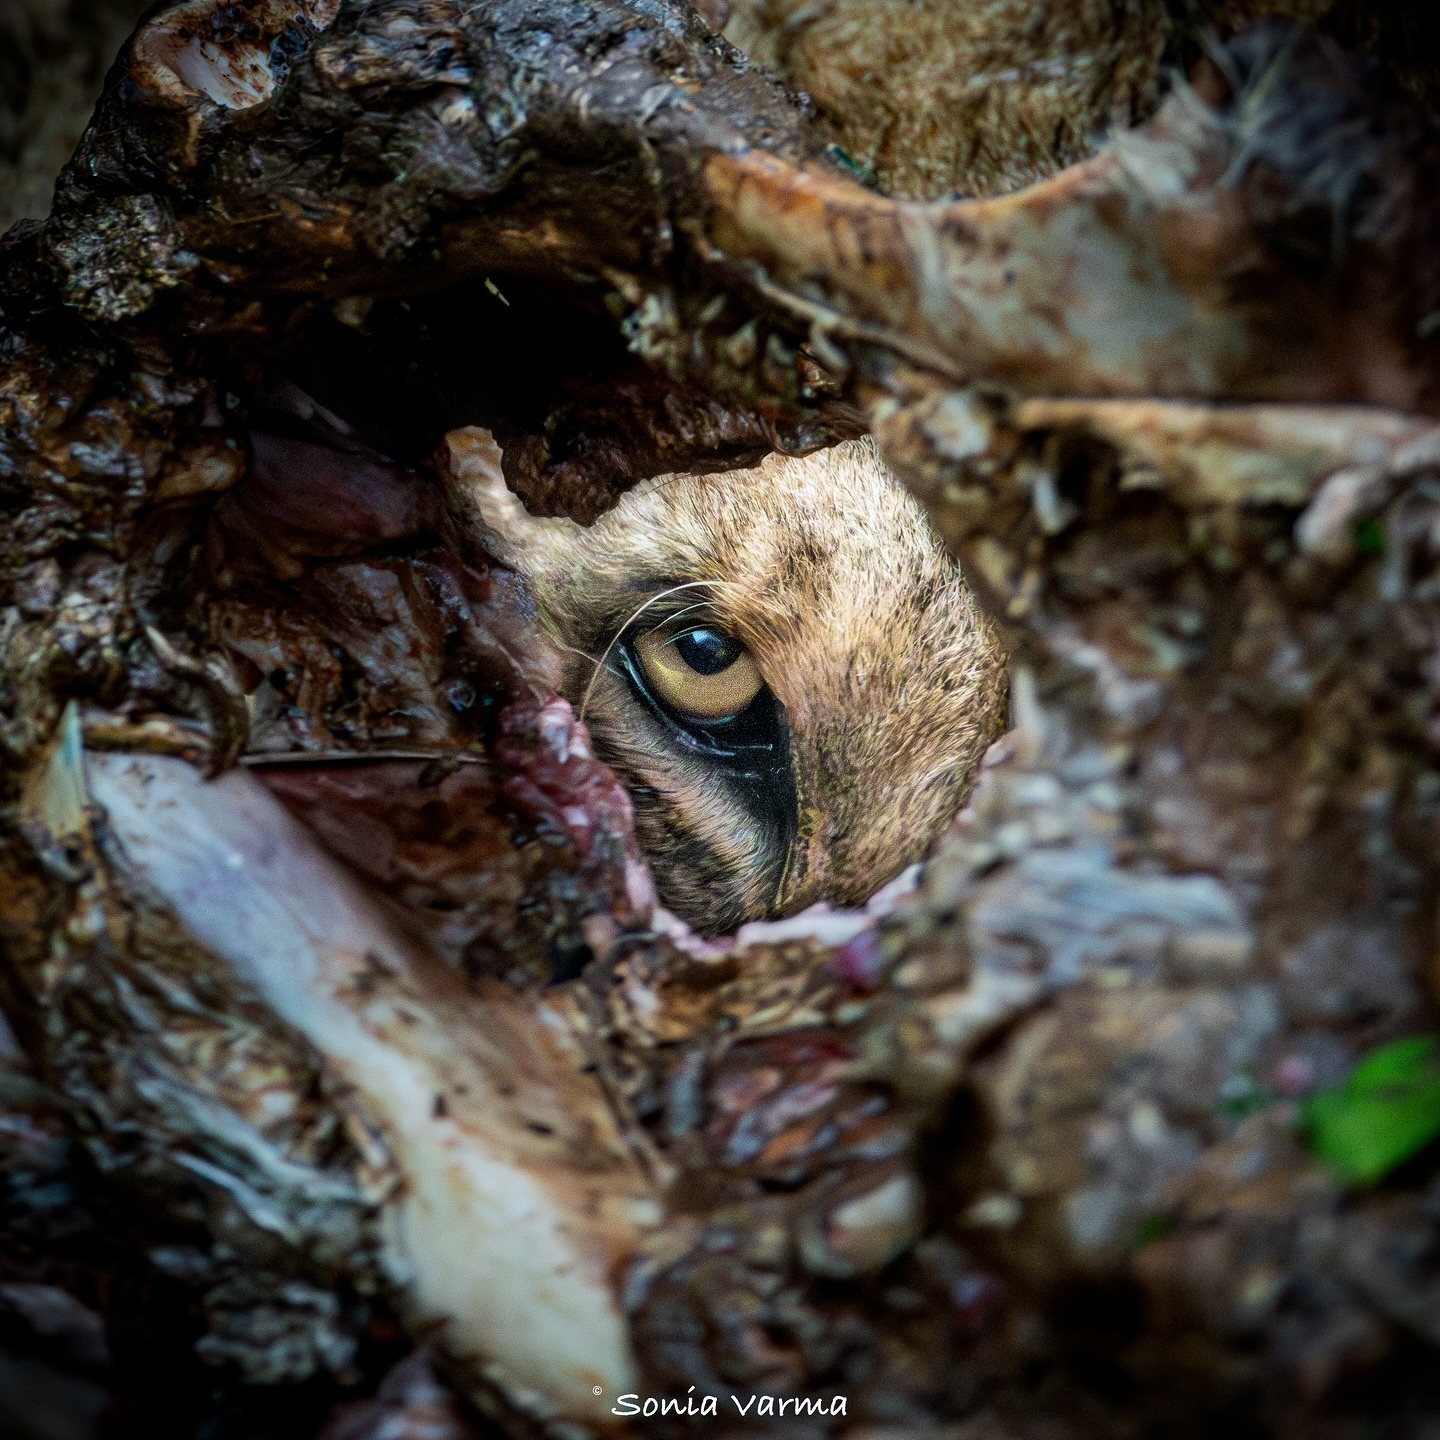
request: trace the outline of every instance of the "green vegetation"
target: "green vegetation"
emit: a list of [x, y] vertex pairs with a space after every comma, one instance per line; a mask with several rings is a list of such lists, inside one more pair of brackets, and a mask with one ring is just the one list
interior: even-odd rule
[[1354, 528], [1354, 541], [1356, 549], [1363, 554], [1383, 554], [1386, 548], [1386, 537], [1384, 527], [1374, 519], [1356, 521]]
[[1301, 1109], [1309, 1146], [1352, 1185], [1373, 1185], [1440, 1134], [1440, 1037], [1416, 1036], [1383, 1045], [1363, 1058], [1340, 1085], [1310, 1097]]

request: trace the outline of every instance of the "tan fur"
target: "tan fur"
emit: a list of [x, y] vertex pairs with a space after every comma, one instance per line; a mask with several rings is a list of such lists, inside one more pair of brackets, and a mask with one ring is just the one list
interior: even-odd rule
[[[810, 96], [844, 149], [874, 172], [881, 189], [891, 194], [919, 198], [1011, 192], [1089, 156], [1113, 128], [1127, 128], [1147, 117], [1164, 89], [1165, 49], [1199, 21], [1198, 35], [1229, 36], [1270, 15], [1313, 26], [1332, 16], [1346, 34], [1338, 0], [1209, 0], [1188, 7], [1159, 0], [790, 0], [713, 0], [711, 8], [730, 42]], [[1392, 40], [1399, 54], [1387, 57], [1418, 91], [1432, 89], [1429, 57], [1417, 62]], [[1384, 32], [1372, 17], [1349, 43], [1375, 46]], [[1385, 0], [1372, 0], [1367, 8], [1378, 18]]]
[[[592, 729], [597, 751], [623, 774], [635, 798], [638, 826], [665, 902], [705, 931], [725, 930], [746, 919], [790, 913], [822, 897], [856, 905], [924, 851], [962, 803], [978, 761], [1003, 721], [1003, 658], [955, 563], [933, 534], [917, 505], [884, 468], [867, 439], [800, 459], [770, 457], [753, 471], [710, 476], [665, 476], [640, 484], [591, 528], [530, 518], [502, 487], [497, 466], [458, 465], [499, 558], [530, 576], [547, 624], [569, 652], [565, 686]], [[795, 841], [782, 854], [710, 765], [682, 754], [620, 675], [594, 664], [631, 613], [666, 585], [709, 582], [683, 594], [706, 607], [700, 614], [745, 642], [788, 720], [798, 813]]]
[[1026, 0], [736, 0], [724, 33], [740, 48], [810, 94], [847, 152], [874, 170], [881, 188], [890, 194], [934, 198], [954, 192], [989, 194], [1017, 189], [1087, 156], [1113, 125], [1129, 126], [1149, 111], [1160, 88], [1162, 52], [1169, 26], [1162, 0], [1070, 0], [1060, 5]]

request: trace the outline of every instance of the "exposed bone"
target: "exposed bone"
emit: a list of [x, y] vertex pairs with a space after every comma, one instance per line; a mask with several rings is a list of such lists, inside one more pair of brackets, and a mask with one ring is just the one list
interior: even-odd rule
[[[667, 297], [634, 211], [668, 213], [655, 239], [665, 249], [699, 239], [703, 258], [725, 266], [763, 266], [752, 278], [765, 302], [821, 336], [872, 341], [955, 378], [995, 382], [1042, 394], [1130, 394], [1336, 402], [1359, 400], [1411, 411], [1435, 407], [1435, 345], [1415, 343], [1434, 280], [1409, 264], [1427, 221], [1420, 207], [1430, 157], [1404, 127], [1359, 141], [1343, 128], [1365, 101], [1363, 89], [1327, 51], [1289, 45], [1251, 46], [1239, 92], [1224, 101], [1181, 87], [1153, 120], [1091, 160], [1013, 197], [945, 205], [890, 201], [831, 171], [802, 165], [784, 132], [757, 146], [730, 109], [733, 91], [696, 35], [695, 61], [714, 81], [683, 104], [659, 104], [671, 91], [649, 34], [602, 6], [591, 25], [623, 37], [628, 59], [591, 80], [573, 67], [555, 89], [525, 93], [526, 119], [515, 121], [557, 175], [573, 164], [555, 128], [595, 109], [623, 116], [643, 92], [654, 100], [637, 122], [672, 176], [668, 186], [628, 154], [609, 189], [574, 194], [535, 232], [491, 212], [445, 226], [442, 248], [421, 261], [413, 235], [399, 248], [431, 283], [512, 268], [569, 282], [583, 274], [621, 290], [634, 309], [636, 349], [688, 369], [675, 344], [690, 323]], [[249, 256], [269, 252], [271, 265], [245, 282], [263, 291], [302, 283], [296, 264], [325, 268], [327, 293], [357, 293], [391, 242], [364, 232], [366, 195], [351, 188], [320, 194], [324, 174], [310, 161], [286, 183], [305, 194], [305, 206], [268, 194], [267, 146], [294, 150], [278, 119], [265, 116], [240, 153], [217, 131], [211, 163], [232, 179], [233, 224], [176, 196], [183, 243], [233, 283], [246, 278]], [[297, 63], [309, 83], [345, 98], [363, 81], [462, 85], [495, 62], [494, 46], [516, 23], [504, 5], [427, 18], [437, 42], [423, 55], [391, 38], [383, 6], [343, 39], [325, 38]], [[1285, 150], [1286, 97], [1310, 84], [1332, 89], [1317, 122], [1357, 149], [1353, 163], [1394, 190], [1384, 217], [1309, 215], [1317, 158]], [[430, 175], [425, 207], [494, 187], [498, 142], [470, 107], [443, 121], [418, 113], [401, 121], [407, 150], [427, 136], [449, 156], [450, 173]], [[1306, 276], [1275, 247], [1294, 210], [1308, 227], [1356, 226], [1344, 288]], [[379, 183], [393, 205], [412, 195], [417, 179], [407, 170]], [[567, 44], [559, 25], [549, 33], [556, 65]], [[1256, 167], [1283, 164], [1292, 170], [1257, 181]]]
[[1135, 465], [1157, 471], [1194, 503], [1304, 503], [1324, 477], [1349, 466], [1380, 463], [1391, 454], [1398, 455], [1421, 437], [1438, 433], [1428, 418], [1362, 407], [1244, 406], [1211, 407], [1176, 402], [1057, 400], [1030, 399], [1017, 402], [1009, 418], [1014, 428], [1022, 432], [1078, 432], [1105, 441]]
[[[443, 1320], [445, 1350], [475, 1380], [495, 1385], [513, 1403], [540, 1416], [594, 1419], [607, 1413], [592, 1393], [597, 1384], [611, 1394], [633, 1387], [634, 1362], [614, 1287], [613, 1273], [660, 1214], [657, 1201], [615, 1126], [604, 1098], [582, 1077], [563, 1022], [498, 993], [479, 1000], [453, 975], [396, 932], [357, 886], [247, 773], [238, 770], [207, 786], [185, 763], [153, 757], [89, 756], [89, 788], [114, 840], [115, 885], [143, 887], [170, 905], [215, 965], [228, 967], [280, 1023], [302, 1035], [376, 1116], [404, 1179], [385, 1211], [386, 1265], [417, 1327]], [[36, 807], [61, 835], [78, 823], [74, 745], [37, 784]]]
[[[19, 795], [0, 890], [17, 1029], [119, 1178], [139, 1172], [151, 1204], [202, 1197], [206, 1226], [303, 1273], [306, 1305], [375, 1274], [365, 1236], [374, 1212], [408, 1213], [348, 1149], [327, 1169], [273, 1116], [301, 1106], [385, 1122], [396, 1162], [422, 1178], [455, 1120], [422, 1113], [425, 1092], [457, 1076], [448, 1023], [464, 1021], [464, 1071], [502, 1108], [465, 1116], [478, 1197], [496, 1159], [564, 1218], [592, 1184], [618, 1209], [539, 1238], [579, 1260], [591, 1319], [554, 1414], [586, 1416], [585, 1368], [629, 1381], [625, 1346], [667, 1385], [781, 1382], [803, 1392], [851, 1342], [879, 1411], [1018, 1433], [982, 1396], [989, 1385], [1063, 1426], [1170, 1428], [1222, 1418], [1321, 1434], [1355, 1376], [1425, 1383], [1435, 1304], [1426, 1261], [1433, 1166], [1375, 1196], [1345, 1196], [1295, 1134], [1290, 1102], [1386, 1037], [1434, 1030], [1437, 518], [1430, 444], [1436, 312], [1426, 143], [1367, 109], [1326, 57], [1292, 87], [1208, 88], [1080, 170], [1002, 203], [899, 206], [808, 165], [800, 113], [669, 6], [381, 3], [350, 6], [269, 99], [238, 112], [191, 94], [165, 120], [116, 86], [46, 230], [5, 243], [7, 488], [23, 505], [3, 537], [6, 760], [30, 774], [73, 694], [138, 727], [97, 735], [182, 747], [143, 717], [204, 711], [184, 679], [149, 663], [145, 625], [201, 653], [212, 641], [194, 614], [204, 486], [149, 506], [166, 464], [246, 426], [222, 405], [228, 383], [331, 300], [369, 326], [395, 297], [490, 275], [610, 306], [665, 385], [705, 384], [750, 417], [735, 433], [817, 436], [857, 401], [1023, 648], [1014, 697], [1021, 733], [874, 952], [821, 968], [803, 938], [697, 963], [633, 933], [596, 977], [603, 1009], [477, 1000], [354, 905], [415, 991], [379, 976], [382, 1003], [410, 1005], [442, 1053], [412, 1054], [407, 1028], [330, 989], [301, 1005], [276, 950], [232, 955], [234, 898], [180, 890], [207, 857], [255, 860], [272, 822], [298, 879], [333, 870], [237, 778], [206, 788], [179, 760], [92, 757], [96, 789], [123, 837], [88, 836], [77, 727], [65, 725], [55, 779]], [[1253, 161], [1263, 95], [1311, 103], [1375, 140], [1356, 165], [1397, 208], [1335, 260], [1333, 190]], [[1077, 1274], [1144, 1311], [1143, 1344], [1101, 1341], [1128, 1398], [1122, 1426], [1055, 1336]], [[572, 1310], [481, 1314], [417, 1246], [416, 1321], [453, 1311], [529, 1391], [536, 1348]], [[965, 1077], [984, 1111], [960, 1166], [912, 1164], [923, 1121], [940, 1123]], [[991, 1348], [964, 1295], [986, 1290], [946, 1227], [949, 1206], [978, 1227], [1005, 1338]], [[525, 1106], [494, 1092], [515, 1051], [537, 1064], [551, 1140], [517, 1134]], [[325, 1091], [325, 1048], [338, 1071], [364, 1061], [412, 1088], [362, 1099]], [[667, 1165], [689, 1183], [693, 1223], [649, 1226], [645, 1206]], [[162, 927], [153, 889], [167, 887], [214, 932], [210, 947]], [[846, 1278], [888, 1263], [919, 1285], [910, 1312]], [[602, 1141], [600, 1181], [558, 1101], [577, 1094]], [[648, 1171], [633, 1114], [644, 1101], [667, 1153]], [[334, 980], [356, 972], [319, 938], [296, 946]], [[265, 1058], [222, 1094], [238, 1033]], [[128, 785], [145, 774], [177, 806], [168, 821]], [[634, 1253], [622, 1322], [608, 1260]], [[908, 1249], [918, 1210], [916, 1175], [936, 1230]], [[421, 753], [456, 733], [438, 704]], [[1103, 274], [1061, 273], [1092, 249], [1110, 262]], [[327, 663], [292, 594], [284, 616]], [[308, 1042], [272, 1020], [285, 996]], [[1008, 301], [1004, 245], [1028, 294]], [[146, 850], [150, 825], [188, 848]], [[516, 1283], [534, 1257], [496, 1257]], [[268, 661], [270, 636], [235, 635]], [[76, 309], [102, 340], [76, 339]], [[385, 1257], [416, 1238], [396, 1226]]]
[[141, 32], [133, 48], [134, 79], [155, 97], [181, 107], [198, 95], [229, 110], [244, 110], [265, 101], [278, 82], [271, 55], [287, 34], [297, 48], [332, 22], [339, 8], [339, 0], [246, 0], [218, 9], [212, 0], [191, 0], [172, 8]]
[[758, 150], [714, 156], [706, 166], [706, 184], [714, 209], [710, 228], [721, 256], [761, 263], [781, 288], [765, 292], [777, 301], [821, 291], [834, 299], [834, 310], [809, 307], [818, 328], [837, 337], [873, 341], [954, 379], [983, 379], [1038, 394], [1145, 395], [1338, 402], [1355, 399], [1408, 411], [1435, 407], [1434, 370], [1411, 370], [1408, 334], [1378, 330], [1374, 317], [1346, 312], [1317, 294], [1304, 300], [1277, 276], [1277, 293], [1246, 302], [1232, 297], [1236, 274], [1267, 269], [1263, 240], [1246, 213], [1243, 193], [1227, 179], [1233, 139], [1197, 99], [1184, 94], [1170, 101], [1151, 126], [1089, 162], [1012, 197], [944, 206], [891, 201], [829, 176], [799, 170]]

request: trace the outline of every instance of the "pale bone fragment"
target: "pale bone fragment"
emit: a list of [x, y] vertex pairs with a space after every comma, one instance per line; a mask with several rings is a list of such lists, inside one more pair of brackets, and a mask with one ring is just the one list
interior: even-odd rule
[[[871, 344], [937, 376], [1033, 395], [1124, 396], [1333, 404], [1359, 401], [1402, 411], [1424, 410], [1433, 399], [1428, 374], [1410, 358], [1411, 337], [1365, 305], [1346, 306], [1303, 287], [1271, 254], [1232, 171], [1238, 157], [1234, 122], [1182, 88], [1145, 128], [1123, 135], [1098, 156], [1013, 196], [946, 203], [897, 201], [755, 149], [710, 156], [703, 172], [710, 205], [709, 238], [715, 257], [746, 267], [763, 297], [838, 340]], [[1264, 297], [1240, 298], [1240, 274]]]
[[952, 389], [916, 378], [913, 396], [904, 404], [873, 387], [870, 421], [889, 457], [953, 549], [979, 529], [990, 500], [990, 478], [1014, 469], [1014, 479], [1031, 490], [1041, 528], [1049, 535], [1067, 528], [1079, 512], [1058, 494], [1051, 445], [1067, 436], [1096, 441], [1113, 449], [1120, 471], [1120, 489], [1161, 488], [1186, 510], [1277, 504], [1307, 510], [1295, 532], [1302, 551], [1341, 562], [1351, 554], [1353, 521], [1378, 512], [1405, 478], [1440, 467], [1440, 428], [1431, 416], [1362, 406], [1259, 403], [1228, 404], [1147, 398], [1014, 397], [976, 385]]
[[[990, 477], [1016, 463], [1021, 441], [1070, 432], [1113, 446], [1129, 487], [1161, 484], [1188, 509], [1249, 503], [1305, 506], [1329, 477], [1354, 469], [1390, 471], [1433, 430], [1434, 391], [1406, 333], [1377, 305], [1343, 304], [1303, 286], [1268, 250], [1234, 170], [1235, 122], [1182, 88], [1147, 127], [1120, 137], [1096, 158], [1014, 196], [943, 204], [897, 201], [754, 150], [713, 156], [706, 163], [712, 254], [742, 268], [768, 304], [791, 310], [817, 333], [870, 350], [875, 376], [860, 387], [871, 425], [886, 454], [953, 546], [977, 527]], [[1043, 465], [1029, 465], [1038, 518], [1045, 533], [1057, 533], [1072, 520]], [[1341, 508], [1354, 511], [1376, 482], [1342, 484], [1360, 495]], [[1251, 298], [1237, 299], [1239, 274], [1246, 274]]]
[[478, 1393], [494, 1386], [513, 1404], [546, 1421], [612, 1424], [602, 1398], [635, 1387], [636, 1365], [618, 1295], [624, 1264], [662, 1216], [657, 1198], [557, 1017], [507, 993], [475, 994], [437, 959], [400, 933], [359, 886], [247, 771], [236, 770], [209, 784], [182, 760], [145, 755], [81, 755], [77, 719], [26, 791], [26, 814], [58, 840], [81, 832], [89, 799], [103, 813], [108, 886], [168, 903], [203, 952], [320, 1054], [329, 1073], [358, 1096], [390, 1148], [404, 1181], [384, 1203], [385, 1261], [407, 1321], [418, 1330], [441, 1326], [441, 1346], [460, 1377]]
[[230, 18], [210, 0], [190, 0], [163, 13], [137, 33], [131, 48], [131, 77], [153, 101], [158, 99], [178, 109], [189, 107], [199, 95], [224, 109], [243, 110], [267, 100], [277, 84], [271, 57], [274, 42], [298, 23], [308, 29], [324, 30], [339, 11], [339, 0], [260, 0], [245, 7], [243, 16]]
[[1435, 431], [1435, 423], [1426, 417], [1364, 407], [1280, 405], [1221, 406], [1152, 400], [1103, 400], [1029, 398], [1016, 402], [1007, 420], [1018, 431], [1077, 431], [1112, 445], [1130, 464], [1151, 469], [1167, 482], [1166, 490], [1189, 508], [1242, 503], [1304, 505], [1325, 478], [1346, 467], [1382, 463], [1388, 455]]

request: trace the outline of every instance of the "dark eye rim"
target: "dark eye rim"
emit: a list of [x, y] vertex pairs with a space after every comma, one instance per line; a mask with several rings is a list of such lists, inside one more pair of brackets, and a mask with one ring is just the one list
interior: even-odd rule
[[766, 685], [738, 714], [714, 720], [701, 720], [681, 714], [659, 697], [647, 679], [636, 648], [637, 641], [656, 627], [644, 624], [624, 633], [615, 648], [621, 669], [635, 695], [661, 724], [689, 749], [738, 768], [769, 770], [788, 764], [788, 749], [780, 706]]
[[791, 753], [791, 735], [784, 709], [766, 684], [739, 714], [716, 721], [704, 721], [680, 715], [652, 690], [636, 650], [638, 640], [655, 627], [657, 619], [629, 626], [615, 641], [613, 653], [634, 697], [679, 749], [707, 762], [730, 784], [754, 817], [771, 832], [775, 862], [789, 853], [799, 826], [797, 793]]

